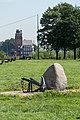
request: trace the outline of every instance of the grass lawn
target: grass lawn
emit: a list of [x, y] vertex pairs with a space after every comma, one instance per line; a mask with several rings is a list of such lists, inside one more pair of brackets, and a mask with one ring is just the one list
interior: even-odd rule
[[[8, 95], [0, 95], [0, 120], [75, 120], [80, 119], [80, 92], [74, 92], [76, 93], [70, 92], [62, 92], [48, 91], [43, 92], [45, 93], [40, 93], [30, 96], [22, 97], [24, 96], [12, 95], [14, 96]], [[8, 63], [3, 63], [5, 64], [0, 65], [0, 91], [8, 91], [21, 90], [21, 77], [25, 77], [29, 78], [32, 77], [38, 81], [40, 81], [40, 78], [45, 71], [51, 64], [56, 63], [56, 62], [61, 64], [63, 67], [65, 71], [68, 81], [68, 89], [80, 89], [80, 69], [79, 71], [80, 65], [80, 61], [78, 60], [57, 60], [59, 61], [53, 60], [18, 60], [17, 61]]]
[[32, 96], [20, 97], [22, 96], [5, 96], [1, 95], [0, 98], [0, 119], [3, 120], [75, 120], [80, 119], [80, 93], [70, 93], [72, 92], [66, 93], [51, 91], [47, 91], [43, 93], [39, 93]]
[[68, 81], [68, 88], [79, 88], [80, 86], [80, 61], [78, 60], [75, 61], [71, 60], [57, 60], [59, 61], [53, 60], [18, 60], [20, 61], [11, 62], [2, 64], [1, 66], [0, 64], [0, 91], [7, 91], [11, 90], [9, 91], [13, 90], [11, 91], [16, 90], [21, 90], [20, 81], [21, 83], [21, 78], [24, 77], [30, 78], [31, 77], [37, 80], [38, 81], [40, 81], [42, 75], [48, 67], [52, 64], [56, 62], [60, 63], [64, 68]]

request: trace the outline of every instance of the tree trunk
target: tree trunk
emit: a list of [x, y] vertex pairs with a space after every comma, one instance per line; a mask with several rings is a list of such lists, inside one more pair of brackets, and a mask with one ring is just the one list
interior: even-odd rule
[[66, 57], [66, 48], [64, 48], [64, 54], [63, 59], [67, 58]]
[[80, 46], [79, 49], [78, 57], [80, 60]]
[[76, 47], [74, 47], [74, 61], [76, 58]]
[[58, 60], [58, 52], [60, 51], [56, 50], [56, 60]]

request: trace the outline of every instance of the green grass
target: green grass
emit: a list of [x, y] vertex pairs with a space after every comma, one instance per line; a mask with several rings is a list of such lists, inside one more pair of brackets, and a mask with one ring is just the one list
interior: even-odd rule
[[3, 120], [75, 120], [80, 119], [80, 98], [80, 93], [66, 93], [51, 91], [45, 91], [47, 92], [35, 94], [34, 96], [28, 96], [24, 97], [18, 96], [5, 96], [1, 95], [0, 98], [0, 119]]
[[68, 81], [68, 88], [79, 88], [80, 86], [80, 69], [79, 71], [80, 65], [80, 61], [76, 60], [77, 61], [69, 60], [58, 60], [60, 61], [52, 60], [23, 60], [25, 61], [21, 60], [19, 61], [11, 62], [2, 64], [1, 66], [0, 64], [0, 91], [19, 90], [21, 90], [21, 79], [22, 77], [26, 77], [28, 78], [32, 77], [38, 81], [40, 81], [42, 75], [48, 67], [52, 64], [56, 62], [60, 63], [63, 67], [65, 71]]
[[[26, 96], [10, 95], [0, 95], [0, 120], [75, 120], [80, 119], [80, 92], [74, 92], [76, 93], [70, 92], [60, 92], [50, 91], [46, 91], [43, 93], [38, 93], [30, 96]], [[80, 87], [80, 69], [79, 71], [80, 65], [80, 61], [78, 60], [57, 60], [59, 61], [53, 60], [22, 60], [18, 61], [7, 63], [0, 65], [0, 91], [8, 91], [21, 90], [21, 79], [22, 77], [26, 77], [28, 78], [32, 77], [37, 80], [40, 81], [40, 78], [44, 72], [51, 64], [56, 63], [56, 62], [61, 64], [63, 67], [65, 71], [68, 81], [68, 89], [79, 89]]]
[[10, 62], [12, 63], [6, 63], [5, 65], [5, 63], [2, 65], [0, 65], [0, 91], [11, 90], [18, 90], [22, 87], [20, 85], [21, 79], [22, 77], [26, 77], [28, 78], [32, 77], [37, 80], [40, 81], [40, 78], [49, 65], [50, 65], [54, 62], [52, 61], [45, 61], [29, 60], [30, 61], [24, 60], [25, 61], [19, 60], [21, 61]]

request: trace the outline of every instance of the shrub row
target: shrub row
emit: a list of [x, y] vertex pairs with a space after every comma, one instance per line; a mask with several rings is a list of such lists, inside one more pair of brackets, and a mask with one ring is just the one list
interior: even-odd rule
[[[55, 51], [50, 51], [40, 50], [39, 53], [39, 59], [56, 59], [56, 55]], [[67, 51], [66, 54], [66, 59], [74, 59], [74, 52], [72, 51]], [[37, 52], [33, 52], [32, 57], [33, 59], [37, 59], [38, 57], [38, 52], [36, 51]], [[59, 57], [59, 59], [63, 59], [63, 51], [59, 51], [58, 59]], [[79, 57], [79, 53], [77, 51], [76, 57], [77, 55], [77, 60]]]

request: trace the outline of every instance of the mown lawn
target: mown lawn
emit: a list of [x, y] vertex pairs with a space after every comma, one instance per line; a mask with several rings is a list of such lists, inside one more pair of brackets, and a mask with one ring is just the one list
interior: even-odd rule
[[[76, 93], [70, 92], [62, 92], [48, 91], [43, 92], [45, 93], [40, 93], [29, 96], [24, 96], [26, 97], [15, 95], [0, 95], [0, 120], [75, 120], [80, 119], [80, 92], [74, 92]], [[53, 60], [18, 60], [17, 61], [8, 63], [3, 63], [5, 64], [0, 65], [0, 92], [3, 91], [8, 91], [21, 90], [21, 77], [25, 77], [29, 78], [32, 77], [37, 80], [40, 81], [40, 78], [46, 69], [52, 64], [57, 62], [61, 64], [63, 67], [65, 71], [68, 81], [68, 85], [67, 89], [80, 89], [80, 62], [79, 60], [73, 61], [75, 60], [57, 60], [59, 61]]]
[[0, 96], [0, 119], [3, 120], [75, 120], [80, 119], [80, 93], [70, 93], [72, 92], [66, 93], [51, 91], [47, 91], [43, 93], [40, 93], [30, 96], [23, 97], [19, 96]]
[[18, 60], [20, 61], [11, 62], [2, 64], [1, 66], [0, 64], [0, 91], [7, 91], [11, 90], [9, 91], [13, 90], [11, 91], [16, 90], [21, 90], [21, 78], [24, 77], [30, 78], [31, 77], [37, 80], [38, 81], [40, 81], [42, 75], [48, 67], [52, 64], [56, 62], [60, 63], [64, 68], [68, 81], [68, 88], [79, 88], [80, 86], [80, 61], [78, 60], [75, 61], [71, 60], [57, 60], [59, 61], [53, 60]]

